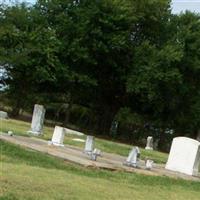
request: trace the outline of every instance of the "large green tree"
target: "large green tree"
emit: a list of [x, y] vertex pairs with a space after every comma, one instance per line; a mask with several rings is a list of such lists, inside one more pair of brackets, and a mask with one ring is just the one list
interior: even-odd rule
[[65, 93], [69, 93], [72, 102], [92, 108], [98, 118], [97, 128], [99, 132], [108, 133], [112, 120], [124, 101], [125, 96], [125, 85], [126, 77], [131, 61], [131, 39], [132, 25], [135, 20], [135, 15], [133, 15], [130, 2], [126, 1], [112, 1], [108, 0], [96, 1], [83, 0], [83, 1], [47, 1], [40, 0], [36, 6], [47, 19], [49, 25], [56, 30], [56, 33], [62, 45], [59, 57], [63, 67], [58, 79], [59, 90]]
[[179, 91], [179, 104], [177, 107], [177, 113], [175, 119], [175, 126], [177, 127], [178, 131], [183, 133], [189, 136], [196, 137], [199, 130], [200, 124], [200, 15], [189, 12], [184, 13], [179, 16], [174, 16], [174, 20], [173, 23], [176, 24], [177, 29], [177, 33], [176, 37], [177, 41], [182, 47], [183, 56], [177, 66], [182, 76], [182, 84]]
[[[7, 81], [9, 98], [13, 106], [13, 114], [17, 114], [21, 108], [40, 100], [51, 105], [56, 105], [56, 109], [61, 110], [65, 113], [65, 126], [69, 121], [71, 112], [79, 110], [81, 118], [87, 112], [88, 124], [92, 125], [93, 129], [101, 134], [108, 134], [112, 123], [116, 120], [120, 121], [120, 129], [123, 133], [122, 124], [128, 122], [128, 127], [142, 127], [143, 123], [147, 122], [159, 130], [160, 147], [164, 147], [166, 136], [166, 129], [175, 129], [177, 135], [181, 134], [195, 137], [199, 129], [200, 117], [200, 94], [199, 73], [200, 59], [199, 51], [200, 45], [200, 24], [199, 15], [187, 12], [180, 15], [172, 15], [170, 8], [170, 0], [100, 0], [96, 1], [86, 0], [38, 0], [35, 6], [27, 7], [24, 3], [5, 7], [1, 5], [0, 20], [0, 65], [6, 69], [8, 74]], [[72, 116], [78, 116], [77, 112]]]
[[18, 4], [3, 8], [0, 17], [0, 63], [6, 70], [8, 75], [7, 82], [9, 86], [8, 95], [13, 108], [12, 115], [18, 115], [20, 108], [24, 108], [28, 102], [31, 102], [36, 99], [34, 93], [38, 91], [38, 86], [46, 81], [54, 81], [55, 77], [54, 73], [59, 67], [59, 63], [57, 57], [59, 43], [53, 30], [44, 25], [44, 21], [38, 14], [37, 10], [31, 7], [27, 7], [26, 4]]

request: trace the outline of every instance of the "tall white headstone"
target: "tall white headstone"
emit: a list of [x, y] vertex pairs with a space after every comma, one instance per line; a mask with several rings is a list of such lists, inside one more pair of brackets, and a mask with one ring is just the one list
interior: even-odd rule
[[55, 126], [54, 132], [52, 137], [51, 144], [58, 146], [64, 146], [63, 144], [65, 132], [63, 127], [57, 126]]
[[174, 138], [172, 144], [170, 152], [167, 163], [165, 168], [169, 170], [170, 170], [182, 173], [189, 175], [197, 175], [198, 173], [200, 162], [200, 142], [197, 141], [190, 138], [182, 137], [176, 137], [178, 138]]
[[45, 109], [43, 105], [41, 105], [35, 104], [32, 118], [31, 128], [32, 129], [28, 132], [36, 135], [38, 135], [42, 134], [43, 125], [45, 116]]
[[148, 150], [153, 150], [153, 137], [149, 136], [147, 138], [147, 143], [145, 149]]
[[84, 152], [87, 153], [92, 153], [94, 149], [94, 136], [87, 136], [85, 144], [85, 147]]
[[8, 115], [7, 112], [1, 111], [0, 112], [0, 119], [8, 119]]

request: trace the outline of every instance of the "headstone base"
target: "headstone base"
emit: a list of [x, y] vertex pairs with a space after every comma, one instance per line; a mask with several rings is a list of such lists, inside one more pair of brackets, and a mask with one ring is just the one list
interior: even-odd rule
[[89, 155], [93, 154], [92, 153], [92, 151], [88, 151], [84, 150], [83, 153]]
[[125, 161], [124, 163], [123, 161], [123, 165], [129, 167], [137, 168], [140, 169], [141, 167], [140, 168], [140, 163], [138, 160], [137, 163], [133, 163]]
[[145, 147], [145, 150], [153, 150], [153, 148], [149, 147]]
[[64, 144], [61, 144], [50, 141], [48, 141], [48, 145], [52, 145], [62, 147], [64, 147]]
[[36, 132], [29, 130], [31, 131], [27, 131], [28, 134], [37, 135], [35, 136], [42, 135], [42, 133], [40, 132]]

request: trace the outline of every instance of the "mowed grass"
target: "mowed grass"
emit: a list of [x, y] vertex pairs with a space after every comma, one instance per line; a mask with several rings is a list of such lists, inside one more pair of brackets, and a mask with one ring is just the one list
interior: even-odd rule
[[141, 175], [132, 173], [118, 172], [114, 172], [103, 170], [90, 169], [68, 163], [60, 159], [56, 158], [34, 151], [25, 149], [20, 147], [0, 140], [1, 153], [0, 160], [0, 200], [81, 200], [129, 200], [133, 199], [140, 200], [167, 200], [171, 199], [178, 200], [199, 200], [200, 192], [200, 182], [194, 182], [177, 179], [172, 179], [165, 177], [157, 177]]
[[[128, 156], [129, 151], [130, 151], [133, 146], [125, 144], [119, 143], [109, 140], [99, 139], [101, 138], [95, 138], [95, 148], [99, 148], [102, 152], [113, 153], [118, 154], [124, 156]], [[30, 135], [26, 132], [30, 129], [30, 123], [29, 123], [22, 121], [10, 119], [8, 120], [0, 120], [0, 132], [8, 132], [10, 129], [15, 134], [29, 137], [33, 135]], [[154, 160], [154, 162], [159, 163], [166, 163], [168, 156], [168, 154], [156, 151], [149, 151], [142, 148], [140, 148], [141, 152], [141, 159], [145, 159], [148, 158]], [[85, 144], [80, 142], [74, 141], [71, 139], [76, 138], [86, 139], [86, 136], [82, 136], [70, 135], [66, 134], [65, 137], [64, 143], [67, 144], [80, 147], [80, 148], [84, 148]], [[44, 127], [43, 135], [39, 136], [41, 138], [47, 140], [51, 140], [51, 139], [54, 129], [53, 127], [45, 126]]]

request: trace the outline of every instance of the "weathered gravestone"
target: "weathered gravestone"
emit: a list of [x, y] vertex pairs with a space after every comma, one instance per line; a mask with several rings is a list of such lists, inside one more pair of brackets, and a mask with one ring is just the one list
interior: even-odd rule
[[165, 168], [169, 170], [170, 170], [182, 173], [189, 175], [198, 175], [199, 166], [200, 162], [200, 142], [197, 141], [190, 138], [182, 137], [176, 137], [178, 138], [174, 138], [172, 144], [170, 152], [167, 163]]
[[63, 144], [65, 132], [63, 127], [57, 126], [56, 125], [54, 131], [51, 142], [49, 143], [54, 145], [57, 146], [64, 146]]
[[87, 136], [85, 144], [85, 147], [84, 152], [88, 154], [91, 154], [93, 152], [94, 146], [94, 136]]
[[145, 149], [148, 150], [153, 150], [153, 137], [149, 136], [147, 138], [147, 143]]
[[0, 119], [8, 119], [8, 113], [3, 111], [0, 111]]
[[43, 134], [42, 133], [43, 126], [45, 115], [45, 110], [44, 106], [36, 104], [35, 104], [33, 113], [31, 126], [31, 130], [27, 132], [37, 135]]
[[125, 163], [124, 164], [128, 166], [134, 167], [138, 167], [139, 165], [140, 151], [138, 147], [133, 147], [129, 154], [129, 155]]

